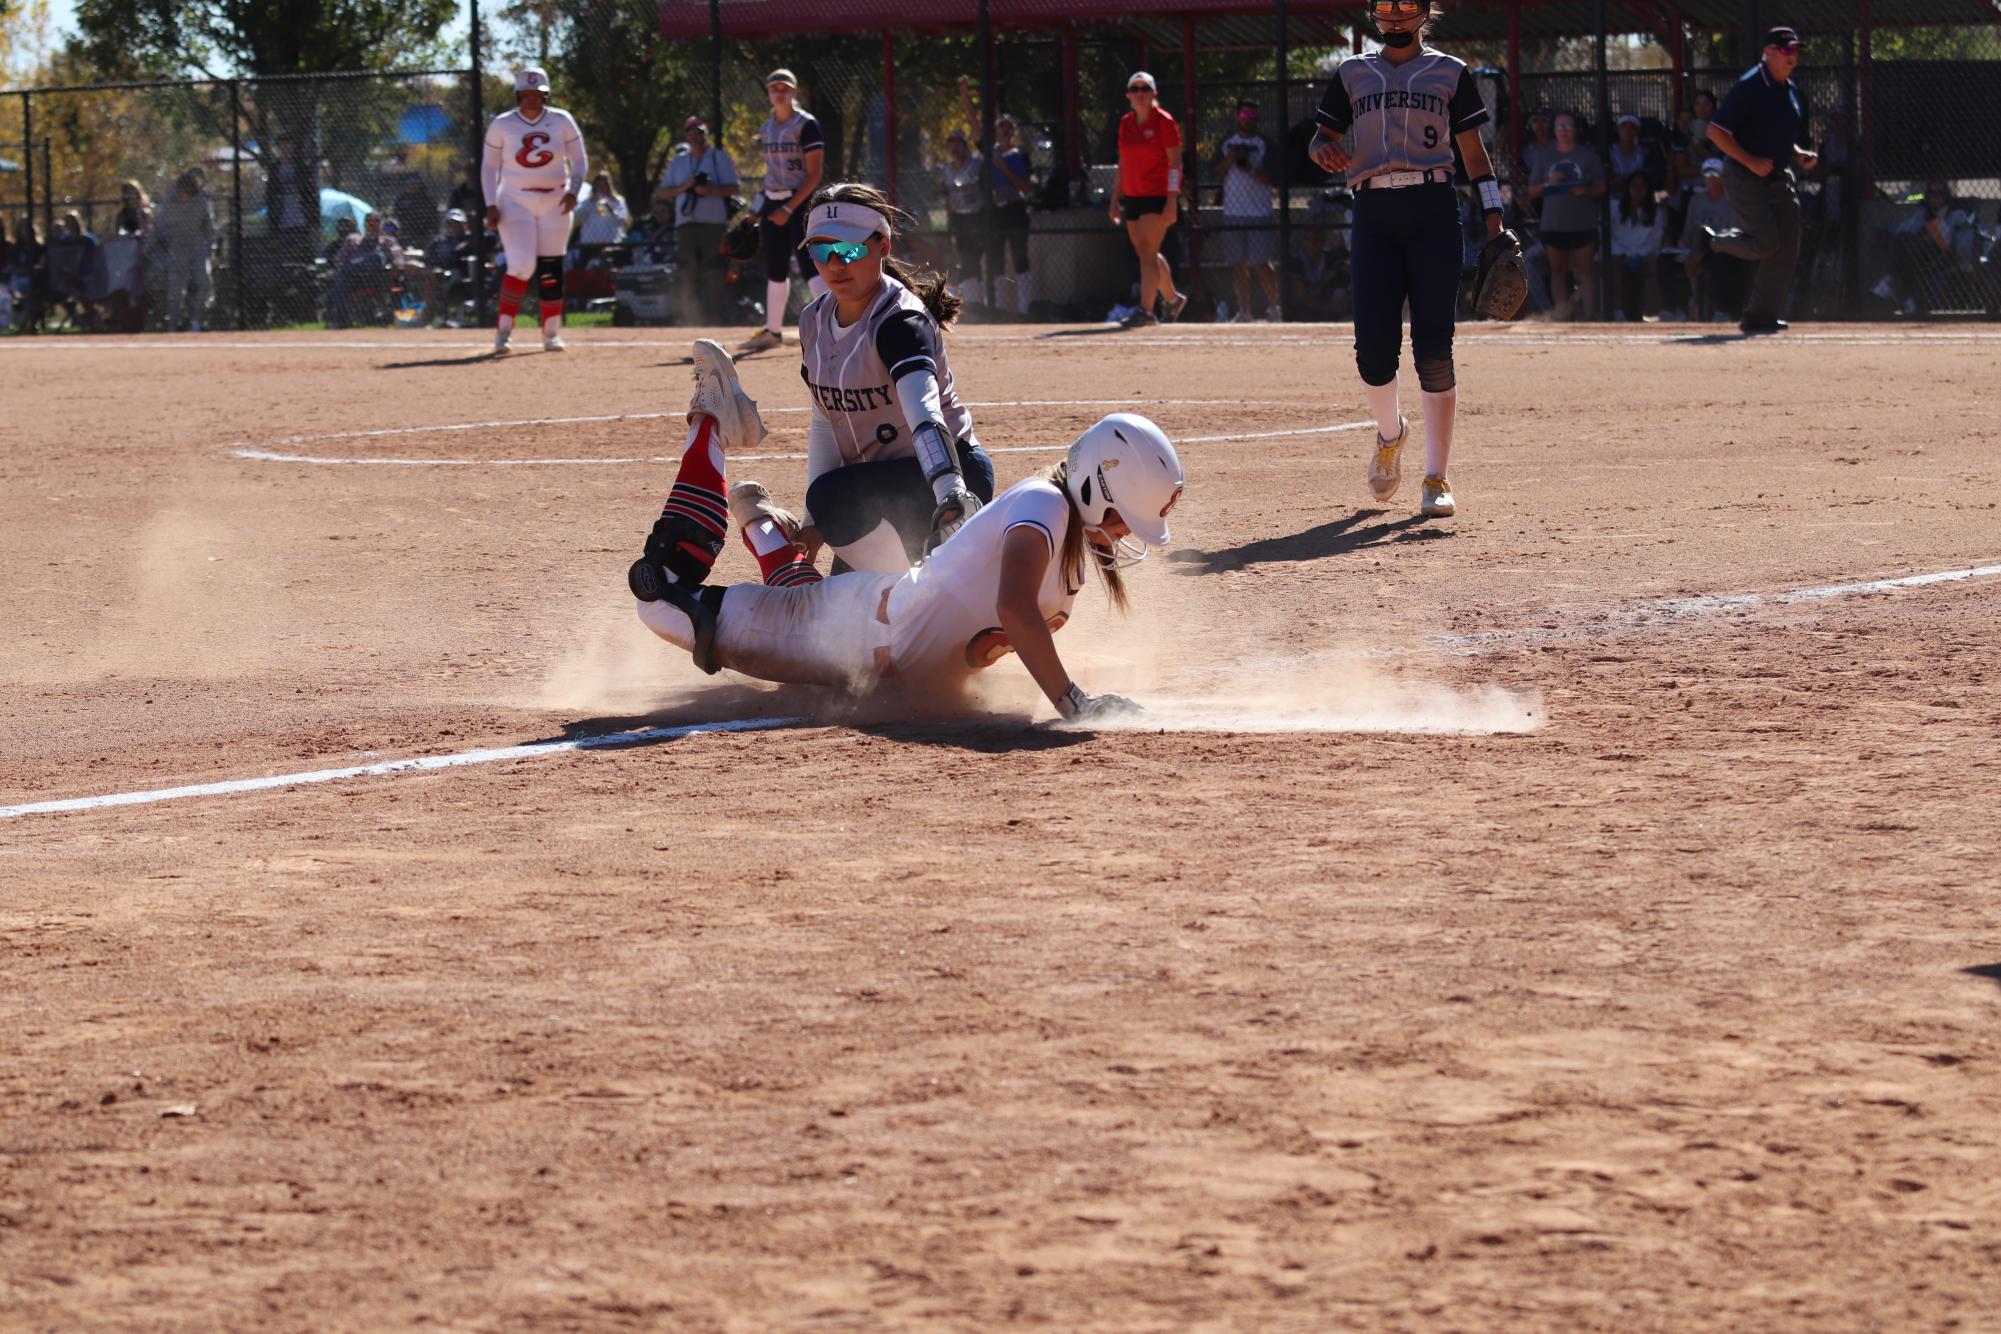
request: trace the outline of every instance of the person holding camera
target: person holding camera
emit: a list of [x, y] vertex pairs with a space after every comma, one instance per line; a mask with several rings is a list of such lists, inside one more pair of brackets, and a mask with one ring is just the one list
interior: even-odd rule
[[1247, 323], [1251, 318], [1253, 272], [1263, 291], [1267, 321], [1280, 319], [1277, 276], [1278, 244], [1273, 222], [1274, 186], [1266, 164], [1272, 147], [1259, 131], [1259, 108], [1256, 102], [1246, 98], [1237, 104], [1237, 128], [1219, 147], [1216, 165], [1220, 176], [1223, 223], [1221, 246], [1225, 263], [1231, 267], [1233, 286], [1233, 321]]
[[717, 324], [724, 322], [725, 261], [719, 250], [729, 219], [728, 199], [740, 188], [735, 166], [726, 151], [709, 143], [707, 125], [693, 114], [684, 123], [684, 142], [676, 146], [660, 184], [656, 199], [668, 202], [674, 211], [680, 310], [684, 323]]

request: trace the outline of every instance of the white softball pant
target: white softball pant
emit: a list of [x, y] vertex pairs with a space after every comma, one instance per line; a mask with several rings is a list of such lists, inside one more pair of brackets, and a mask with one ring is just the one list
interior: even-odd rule
[[560, 208], [564, 192], [560, 186], [546, 191], [506, 188], [501, 191], [497, 204], [500, 214], [498, 231], [508, 274], [524, 280], [533, 276], [538, 257], [560, 257], [566, 253], [573, 215]]

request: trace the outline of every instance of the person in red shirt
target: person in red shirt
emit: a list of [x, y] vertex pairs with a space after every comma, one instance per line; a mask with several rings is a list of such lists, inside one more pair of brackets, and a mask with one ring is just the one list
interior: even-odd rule
[[1186, 308], [1188, 297], [1177, 292], [1168, 261], [1160, 251], [1165, 232], [1177, 221], [1181, 174], [1182, 133], [1172, 117], [1157, 105], [1157, 87], [1153, 76], [1141, 70], [1129, 77], [1126, 92], [1131, 109], [1121, 120], [1118, 133], [1119, 177], [1109, 216], [1114, 225], [1124, 224], [1139, 263], [1141, 308], [1123, 322], [1127, 329], [1155, 324], [1154, 305], [1158, 295], [1166, 321], [1172, 322]]

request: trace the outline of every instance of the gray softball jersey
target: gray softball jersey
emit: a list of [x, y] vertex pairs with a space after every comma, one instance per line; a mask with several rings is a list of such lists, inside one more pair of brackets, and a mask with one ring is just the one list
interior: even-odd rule
[[1337, 66], [1317, 113], [1318, 124], [1337, 136], [1354, 131], [1348, 181], [1352, 185], [1386, 172], [1454, 168], [1454, 134], [1485, 124], [1490, 118], [1465, 61], [1428, 48], [1399, 66], [1376, 54], [1352, 57]]
[[766, 164], [762, 188], [767, 192], [796, 190], [808, 179], [804, 155], [809, 149], [824, 148], [824, 140], [819, 122], [810, 114], [795, 107], [795, 115], [781, 126], [774, 115], [767, 118], [760, 130], [760, 145]]
[[830, 293], [817, 298], [802, 311], [799, 322], [801, 373], [818, 412], [829, 421], [844, 463], [894, 459], [914, 455], [908, 423], [898, 395], [897, 380], [919, 370], [929, 371], [938, 382], [944, 427], [955, 441], [972, 434], [972, 417], [960, 400], [936, 324], [915, 293], [892, 277], [884, 275], [884, 289], [861, 319], [845, 329], [838, 326], [836, 302]]

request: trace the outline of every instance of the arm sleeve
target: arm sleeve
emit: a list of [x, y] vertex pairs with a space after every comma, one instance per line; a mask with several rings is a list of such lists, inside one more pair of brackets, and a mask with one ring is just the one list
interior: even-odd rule
[[[883, 321], [875, 335], [876, 350], [892, 380], [899, 383], [899, 394], [908, 402], [908, 391], [900, 386], [903, 377], [922, 371], [932, 377], [935, 386], [937, 371], [938, 340], [935, 327], [930, 319], [920, 311], [906, 309]], [[941, 419], [941, 413], [927, 419]]]
[[499, 185], [500, 163], [502, 144], [500, 137], [496, 130], [490, 127], [485, 140], [481, 176], [484, 199], [489, 206], [497, 201]]
[[581, 133], [574, 120], [566, 115], [566, 128], [565, 147], [570, 165], [569, 193], [579, 193], [588, 177], [589, 168], [587, 152]]
[[824, 149], [825, 142], [822, 130], [817, 118], [809, 117], [807, 123], [801, 130], [799, 146], [801, 155], [813, 149]]
[[820, 405], [817, 398], [812, 398], [809, 418], [807, 459], [808, 471], [808, 485], [826, 473], [843, 466], [844, 462], [836, 440], [831, 422]]
[[1460, 77], [1448, 107], [1451, 129], [1455, 134], [1487, 123], [1490, 118], [1470, 69], [1462, 66]]
[[1352, 126], [1354, 117], [1351, 100], [1338, 69], [1330, 79], [1316, 115], [1317, 124], [1337, 135], [1344, 135]]

